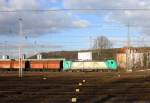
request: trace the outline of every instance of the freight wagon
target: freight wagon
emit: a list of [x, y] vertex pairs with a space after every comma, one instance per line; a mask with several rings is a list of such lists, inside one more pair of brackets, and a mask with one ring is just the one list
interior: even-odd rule
[[[17, 60], [12, 60], [11, 63], [11, 69], [16, 70], [18, 70], [20, 67], [19, 61]], [[24, 70], [25, 68], [25, 61], [22, 61], [22, 65], [21, 65]]]
[[[0, 69], [3, 70], [15, 70], [19, 69], [20, 65], [19, 66], [19, 61], [17, 60], [10, 59], [6, 60], [0, 60]], [[25, 68], [25, 61], [23, 61], [21, 66], [23, 67], [21, 68]]]
[[7, 70], [11, 68], [12, 66], [11, 64], [11, 60], [9, 59], [7, 60], [0, 60], [0, 69], [3, 70]]
[[[36, 70], [46, 70], [57, 71], [61, 71], [61, 70], [63, 67], [63, 60], [65, 59], [44, 59], [40, 60], [32, 59], [26, 59], [24, 60], [23, 60], [21, 65], [23, 69], [23, 70], [27, 71]], [[0, 70], [18, 70], [20, 67], [19, 61], [16, 59], [17, 60], [10, 59], [6, 60], [0, 60]]]
[[112, 70], [116, 70], [117, 68], [117, 64], [115, 60], [105, 60], [107, 61], [102, 62], [104, 61], [99, 62], [101, 61], [73, 61], [75, 62], [69, 61], [64, 61], [63, 66], [63, 70], [66, 71], [102, 71], [106, 70], [104, 71]]
[[51, 59], [53, 60], [44, 59], [42, 60], [29, 60], [28, 63], [29, 61], [28, 65], [25, 66], [29, 68], [28, 70], [44, 70], [57, 71], [61, 71], [61, 70], [63, 67], [63, 60], [59, 60]]

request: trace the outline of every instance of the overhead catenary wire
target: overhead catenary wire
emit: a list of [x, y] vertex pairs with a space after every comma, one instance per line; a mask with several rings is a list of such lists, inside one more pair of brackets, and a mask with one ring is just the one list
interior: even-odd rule
[[150, 9], [148, 8], [138, 8], [140, 9], [136, 8], [89, 8], [91, 9], [87, 8], [64, 8], [60, 9], [21, 9], [7, 10], [0, 10], [0, 12], [54, 12], [69, 11], [150, 11]]

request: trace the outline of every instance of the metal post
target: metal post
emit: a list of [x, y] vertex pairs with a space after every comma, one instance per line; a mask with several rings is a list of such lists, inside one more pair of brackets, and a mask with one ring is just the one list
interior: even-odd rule
[[89, 35], [89, 51], [91, 48], [91, 37]]
[[89, 39], [90, 41], [89, 45], [90, 43], [89, 47], [89, 50], [92, 50], [92, 37], [90, 35]]
[[19, 62], [19, 77], [21, 77], [21, 57], [20, 59], [21, 55], [21, 50], [19, 46], [19, 60], [18, 58]]
[[[22, 45], [20, 43], [19, 50], [19, 77], [22, 77], [22, 68], [23, 70], [22, 65]], [[22, 39], [22, 18], [19, 18], [19, 34]], [[20, 41], [21, 41], [21, 40], [20, 39]]]
[[7, 56], [8, 55], [7, 50], [7, 41], [5, 41], [5, 56]]
[[130, 24], [128, 22], [127, 29], [128, 29], [127, 33], [128, 31], [127, 36], [127, 44], [126, 57], [126, 67], [128, 72], [131, 68], [130, 67], [130, 62], [129, 58], [130, 60], [129, 54], [130, 56], [130, 48], [131, 44], [130, 35]]
[[128, 42], [127, 45], [129, 49], [130, 47], [130, 24], [128, 24]]

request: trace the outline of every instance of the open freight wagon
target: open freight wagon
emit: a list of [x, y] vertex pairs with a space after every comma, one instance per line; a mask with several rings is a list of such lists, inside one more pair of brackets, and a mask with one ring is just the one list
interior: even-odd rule
[[[17, 60], [11, 59], [7, 59], [9, 60], [0, 60], [0, 69], [3, 70], [18, 70], [20, 66], [19, 61]], [[25, 68], [25, 61], [22, 61], [22, 66], [21, 64], [22, 68]]]
[[[41, 70], [46, 70], [57, 71], [61, 71], [63, 68], [63, 60], [65, 59], [44, 59], [40, 60], [34, 59], [27, 59], [23, 60], [21, 65], [23, 69], [24, 70], [28, 71]], [[17, 60], [11, 59], [7, 59], [9, 60], [0, 60], [0, 70], [18, 70], [20, 67], [19, 61]]]
[[49, 59], [44, 59], [40, 60], [29, 60], [28, 63], [29, 61], [28, 65], [25, 66], [29, 68], [28, 70], [42, 70], [57, 71], [61, 71], [63, 67], [63, 60]]

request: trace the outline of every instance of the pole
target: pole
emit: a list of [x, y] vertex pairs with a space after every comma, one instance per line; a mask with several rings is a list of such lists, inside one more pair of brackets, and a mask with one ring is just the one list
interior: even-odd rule
[[5, 56], [7, 56], [8, 55], [7, 50], [7, 41], [5, 41]]
[[20, 59], [21, 55], [21, 48], [19, 46], [19, 77], [21, 77], [21, 57]]
[[127, 29], [128, 29], [127, 34], [127, 44], [126, 57], [126, 63], [127, 69], [129, 72], [130, 66], [130, 56], [129, 58], [130, 50], [130, 44], [131, 46], [130, 39], [130, 24], [128, 22]]
[[93, 37], [89, 36], [90, 43], [89, 48], [91, 51], [92, 49], [92, 38]]
[[128, 22], [128, 40], [127, 47], [130, 48], [130, 24]]
[[[19, 50], [19, 77], [23, 78], [22, 77], [22, 68], [23, 70], [22, 65], [22, 45], [20, 43]], [[19, 18], [19, 34], [22, 39], [22, 18]], [[20, 40], [21, 42], [21, 39]]]

